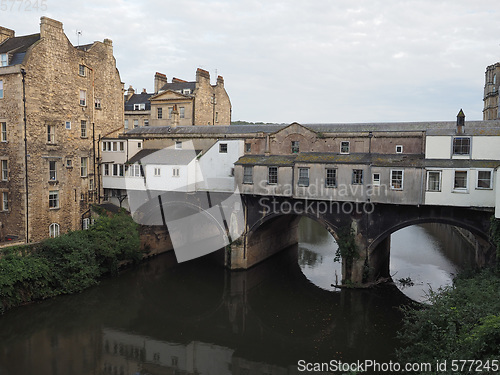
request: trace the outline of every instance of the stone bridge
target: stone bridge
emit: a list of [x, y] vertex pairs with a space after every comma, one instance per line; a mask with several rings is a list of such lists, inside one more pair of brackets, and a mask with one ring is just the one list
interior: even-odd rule
[[225, 265], [231, 269], [247, 269], [289, 246], [298, 242], [298, 223], [302, 217], [308, 217], [322, 224], [334, 237], [340, 246], [350, 235], [356, 245], [356, 250], [351, 259], [343, 259], [343, 281], [359, 285], [370, 283], [389, 276], [390, 241], [392, 233], [412, 225], [426, 223], [442, 223], [464, 228], [475, 235], [481, 246], [476, 252], [476, 265], [483, 266], [494, 261], [495, 255], [494, 247], [489, 238], [490, 220], [494, 212], [488, 209], [482, 210], [461, 207], [424, 205], [420, 206], [357, 202], [346, 202], [303, 200], [294, 198], [242, 195], [242, 199], [245, 219], [245, 230], [242, 236], [226, 249]]

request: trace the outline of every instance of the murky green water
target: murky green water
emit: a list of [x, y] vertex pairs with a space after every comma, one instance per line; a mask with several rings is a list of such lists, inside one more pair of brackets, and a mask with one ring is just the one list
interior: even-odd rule
[[[287, 249], [264, 263], [244, 272], [228, 272], [207, 257], [178, 265], [173, 253], [161, 256], [136, 268], [124, 271], [118, 278], [105, 280], [98, 286], [77, 295], [63, 297], [18, 308], [0, 317], [0, 375], [114, 374], [118, 375], [153, 374], [201, 374], [206, 375], [243, 374], [299, 374], [298, 361], [325, 362], [333, 360], [352, 362], [362, 359], [382, 361], [394, 360], [393, 351], [397, 343], [395, 336], [401, 316], [397, 307], [406, 302], [406, 297], [395, 288], [380, 288], [373, 290], [336, 290], [330, 286], [336, 281], [332, 266], [335, 243], [329, 234], [313, 223], [303, 222], [301, 246]], [[404, 273], [400, 262], [398, 276]], [[398, 243], [393, 238], [393, 248]]]

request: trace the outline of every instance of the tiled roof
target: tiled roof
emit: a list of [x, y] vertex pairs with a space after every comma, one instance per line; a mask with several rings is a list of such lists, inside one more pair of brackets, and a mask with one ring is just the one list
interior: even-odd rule
[[144, 165], [150, 164], [169, 165], [186, 165], [190, 163], [200, 152], [199, 150], [178, 150], [171, 148], [167, 148], [163, 149], [146, 149], [142, 150], [129, 159], [129, 163], [134, 163], [139, 162]]
[[125, 103], [125, 111], [133, 111], [134, 109], [134, 104], [145, 104], [145, 110], [149, 110], [151, 109], [151, 105], [149, 99], [153, 94], [145, 93], [141, 93], [139, 94], [133, 94]]
[[29, 47], [39, 40], [40, 40], [40, 34], [34, 34], [30, 35], [10, 38], [5, 40], [0, 46], [0, 53], [8, 53], [12, 55], [9, 65], [16, 65], [22, 63], [24, 56], [27, 51]]
[[177, 91], [179, 90], [190, 89], [192, 94], [196, 86], [196, 82], [173, 82], [171, 83], [167, 83], [163, 86], [161, 87], [160, 91], [166, 91], [168, 90]]

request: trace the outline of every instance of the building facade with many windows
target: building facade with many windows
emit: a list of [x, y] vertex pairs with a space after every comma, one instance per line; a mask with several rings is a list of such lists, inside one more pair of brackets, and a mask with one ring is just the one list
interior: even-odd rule
[[0, 239], [13, 238], [30, 241], [35, 241], [82, 227], [82, 215], [88, 210], [91, 203], [97, 201], [100, 194], [96, 182], [98, 137], [123, 131], [123, 87], [116, 66], [111, 39], [74, 47], [65, 35], [62, 23], [42, 16], [39, 33], [25, 36], [16, 36], [13, 30], [1, 28], [0, 33], [0, 157], [2, 170], [0, 212], [1, 230]]

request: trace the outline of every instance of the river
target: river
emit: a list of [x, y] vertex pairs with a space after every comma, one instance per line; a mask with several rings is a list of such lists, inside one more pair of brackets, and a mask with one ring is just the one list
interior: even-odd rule
[[434, 289], [451, 281], [451, 275], [471, 259], [467, 253], [457, 256], [457, 245], [446, 244], [435, 229], [418, 226], [407, 228], [393, 234], [391, 248], [391, 274], [396, 279], [410, 278], [415, 286], [402, 288], [386, 286], [370, 290], [337, 290], [330, 285], [336, 283], [334, 255], [336, 245], [332, 236], [315, 222], [302, 220], [300, 230], [300, 242], [248, 271], [230, 272], [221, 267], [209, 256], [177, 265], [174, 253], [167, 253], [133, 268], [125, 270], [116, 278], [103, 280], [99, 285], [76, 295], [66, 296], [17, 308], [0, 317], [0, 375], [112, 374], [117, 375], [152, 374], [246, 375], [255, 374], [269, 375], [299, 374], [301, 367], [308, 363], [338, 361], [348, 363], [366, 359], [383, 362], [395, 359], [394, 350], [397, 345], [396, 333], [401, 321], [400, 305], [408, 303], [408, 297], [423, 300], [429, 283]]

